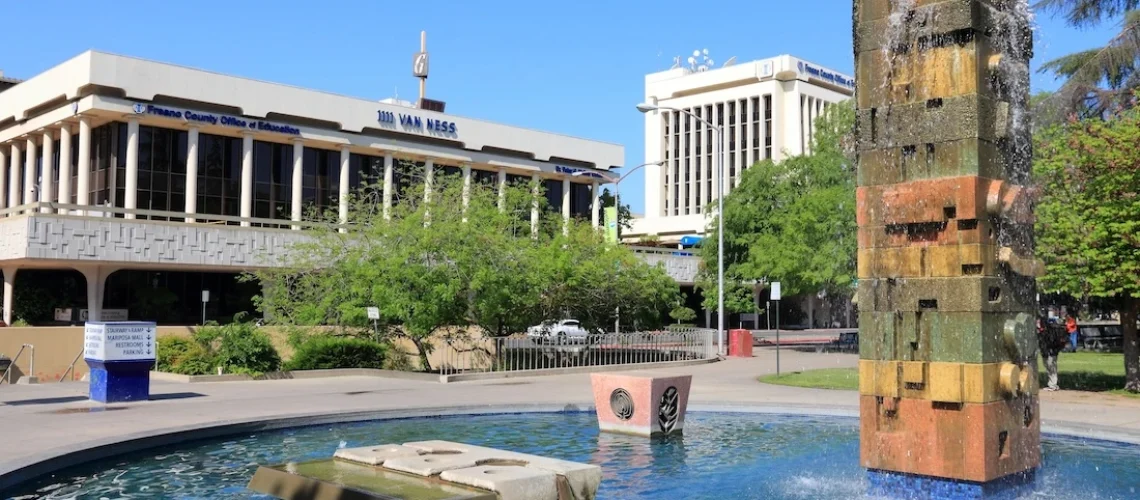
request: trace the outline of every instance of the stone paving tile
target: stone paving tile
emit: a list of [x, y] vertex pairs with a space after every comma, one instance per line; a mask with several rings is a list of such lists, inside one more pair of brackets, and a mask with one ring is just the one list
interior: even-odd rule
[[[161, 382], [151, 384], [155, 400], [140, 403], [103, 405], [86, 401], [86, 383], [45, 384], [38, 386], [0, 386], [0, 475], [49, 456], [120, 440], [125, 436], [157, 435], [168, 431], [236, 422], [333, 413], [462, 407], [483, 408], [534, 405], [562, 408], [569, 404], [583, 409], [593, 404], [588, 374], [444, 383], [364, 377], [184, 384]], [[664, 374], [693, 374], [691, 406], [764, 405], [774, 407], [857, 414], [858, 396], [854, 391], [815, 390], [757, 383], [756, 376], [774, 372], [774, 351], [759, 348], [752, 359], [732, 359], [712, 364], [657, 370]], [[1042, 395], [1042, 412], [1047, 430], [1052, 423], [1072, 429], [1096, 429], [1134, 433], [1140, 441], [1140, 400], [1104, 395], [1076, 395], [1064, 391]], [[784, 351], [780, 360], [784, 371], [832, 367], [856, 367], [856, 354], [821, 354]]]

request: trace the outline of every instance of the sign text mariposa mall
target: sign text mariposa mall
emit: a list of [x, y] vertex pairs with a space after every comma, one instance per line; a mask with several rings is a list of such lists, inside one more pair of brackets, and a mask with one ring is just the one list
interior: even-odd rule
[[85, 359], [104, 362], [154, 360], [156, 352], [156, 328], [153, 323], [133, 323], [129, 322], [115, 323], [94, 323], [90, 322], [85, 324], [84, 341], [85, 345], [84, 354]]

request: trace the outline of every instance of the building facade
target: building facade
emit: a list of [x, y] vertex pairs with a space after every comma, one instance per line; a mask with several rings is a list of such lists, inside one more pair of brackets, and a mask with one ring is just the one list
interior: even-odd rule
[[[775, 161], [810, 151], [815, 122], [829, 105], [851, 98], [854, 91], [854, 78], [787, 55], [703, 71], [695, 71], [680, 67], [647, 75], [645, 79], [645, 102], [665, 107], [688, 111], [723, 128], [724, 173], [726, 194], [739, 185], [742, 171], [765, 158]], [[645, 116], [645, 163], [663, 163], [645, 167], [645, 215], [633, 221], [632, 230], [625, 233], [622, 238], [631, 242], [654, 234], [664, 243], [678, 244], [683, 237], [703, 235], [711, 211], [707, 209], [720, 195], [720, 174], [716, 168], [716, 131], [680, 111], [661, 110]]]
[[[549, 209], [599, 224], [598, 188], [603, 172], [623, 164], [622, 146], [487, 122], [417, 108], [395, 101], [378, 102], [98, 52], [87, 52], [0, 92], [0, 232], [0, 266], [4, 275], [4, 320], [11, 324], [18, 276], [40, 270], [37, 280], [60, 280], [62, 270], [81, 273], [83, 283], [73, 302], [97, 319], [104, 308], [126, 309], [131, 319], [155, 319], [128, 312], [132, 304], [154, 299], [145, 287], [164, 288], [183, 316], [198, 309], [201, 289], [214, 288], [204, 307], [218, 317], [243, 310], [251, 292], [232, 282], [234, 274], [267, 264], [291, 242], [303, 237], [305, 218], [312, 209], [348, 215], [347, 195], [365, 184], [381, 186], [385, 211], [403, 196], [417, 196], [408, 188], [443, 172], [501, 188], [512, 182], [541, 182]], [[187, 322], [173, 316], [168, 322]]]

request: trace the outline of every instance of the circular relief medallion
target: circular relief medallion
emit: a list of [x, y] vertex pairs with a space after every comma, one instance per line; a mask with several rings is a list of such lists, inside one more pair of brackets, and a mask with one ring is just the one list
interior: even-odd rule
[[633, 416], [634, 410], [634, 406], [632, 398], [628, 392], [624, 389], [618, 388], [611, 393], [610, 400], [611, 409], [620, 420], [628, 420]]

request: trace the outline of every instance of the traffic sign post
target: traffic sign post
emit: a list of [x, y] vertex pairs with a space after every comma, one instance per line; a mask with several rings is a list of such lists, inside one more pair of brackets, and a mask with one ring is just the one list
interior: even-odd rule
[[379, 334], [378, 325], [378, 321], [380, 317], [380, 312], [378, 307], [366, 307], [368, 318], [373, 321], [374, 327], [374, 333], [378, 339]]
[[776, 345], [776, 372], [778, 378], [780, 375], [780, 345], [779, 322], [779, 302], [781, 299], [781, 282], [771, 282], [770, 301], [775, 301], [775, 323]]
[[156, 325], [152, 322], [86, 322], [84, 336], [84, 358], [90, 369], [89, 397], [95, 401], [105, 403], [136, 401], [149, 400], [149, 373], [155, 364], [157, 347], [156, 342]]

